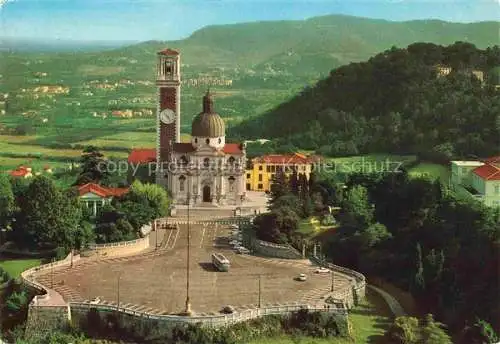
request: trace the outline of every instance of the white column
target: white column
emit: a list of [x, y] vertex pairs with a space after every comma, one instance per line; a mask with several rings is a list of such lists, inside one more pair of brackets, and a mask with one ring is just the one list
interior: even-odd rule
[[97, 201], [93, 201], [93, 215], [96, 216], [97, 216]]

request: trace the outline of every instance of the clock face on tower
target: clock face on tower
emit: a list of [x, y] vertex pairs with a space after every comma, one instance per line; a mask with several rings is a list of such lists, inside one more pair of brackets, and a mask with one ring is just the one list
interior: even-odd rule
[[174, 122], [175, 120], [175, 112], [171, 109], [164, 109], [164, 110], [160, 112], [160, 120], [165, 124], [170, 124]]

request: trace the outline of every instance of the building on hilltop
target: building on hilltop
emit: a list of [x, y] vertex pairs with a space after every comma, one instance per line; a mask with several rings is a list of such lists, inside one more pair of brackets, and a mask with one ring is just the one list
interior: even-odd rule
[[453, 72], [457, 72], [461, 74], [469, 75], [474, 77], [478, 80], [483, 84], [485, 83], [485, 76], [483, 71], [477, 69], [467, 68], [463, 68], [458, 70], [454, 70], [451, 66], [444, 65], [439, 64], [435, 66], [436, 72], [438, 77], [443, 77], [447, 76]]
[[500, 156], [483, 160], [469, 161], [451, 161], [451, 169], [450, 186], [457, 194], [468, 197], [471, 197], [482, 202], [488, 206], [500, 207]]
[[298, 174], [304, 174], [309, 181], [310, 174], [313, 169], [314, 164], [319, 162], [321, 158], [314, 156], [308, 156], [297, 153], [291, 154], [282, 155], [276, 154], [266, 155], [252, 159], [250, 167], [246, 172], [246, 190], [257, 191], [270, 191], [270, 186], [276, 172], [281, 169], [288, 178], [295, 169]]
[[212, 94], [208, 91], [203, 98], [202, 111], [192, 121], [191, 142], [180, 142], [180, 90], [181, 86], [180, 53], [169, 48], [158, 53], [157, 71], [157, 79], [156, 83], [158, 92], [156, 149], [146, 149], [134, 150], [130, 153], [128, 161], [132, 164], [149, 163], [156, 162], [155, 171], [156, 183], [163, 186], [170, 192], [174, 204], [188, 204], [193, 205], [210, 204], [219, 206], [226, 205], [241, 205], [246, 195], [244, 173], [245, 175], [246, 150], [244, 144], [232, 143], [225, 143], [225, 122], [215, 110]]

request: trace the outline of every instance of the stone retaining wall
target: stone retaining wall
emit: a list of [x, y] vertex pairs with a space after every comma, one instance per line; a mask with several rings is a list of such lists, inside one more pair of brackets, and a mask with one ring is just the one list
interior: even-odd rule
[[86, 252], [86, 255], [94, 255], [100, 258], [120, 257], [134, 255], [139, 253], [149, 248], [150, 241], [149, 238], [149, 234], [142, 238], [130, 241], [113, 243], [92, 245], [89, 252]]
[[270, 257], [286, 259], [303, 259], [302, 254], [290, 245], [281, 245], [268, 242], [260, 240], [255, 239], [250, 241], [250, 245], [252, 250], [256, 253], [262, 255]]
[[[119, 313], [130, 317], [130, 321], [143, 322], [145, 321], [166, 327], [182, 323], [195, 324], [201, 324], [201, 326], [216, 328], [223, 327], [261, 317], [268, 315], [286, 315], [304, 309], [314, 312], [327, 312], [333, 314], [338, 321], [347, 322], [348, 310], [344, 308], [325, 308], [323, 303], [316, 305], [296, 304], [278, 305], [261, 308], [255, 308], [229, 314], [222, 314], [199, 316], [189, 316], [191, 317], [172, 315], [156, 315], [145, 313], [123, 308], [120, 308]], [[70, 305], [72, 324], [76, 326], [85, 319], [91, 310], [95, 310], [102, 314], [109, 314], [117, 311], [116, 306], [88, 304], [88, 303], [72, 303]]]

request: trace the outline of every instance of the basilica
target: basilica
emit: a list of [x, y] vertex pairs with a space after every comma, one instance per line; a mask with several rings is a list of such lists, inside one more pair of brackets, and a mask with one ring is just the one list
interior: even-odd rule
[[236, 143], [226, 143], [225, 132], [225, 123], [215, 109], [213, 96], [208, 90], [200, 103], [201, 112], [195, 117], [192, 123], [190, 142], [180, 142], [180, 92], [181, 86], [180, 55], [177, 50], [167, 49], [158, 53], [156, 86], [158, 91], [157, 120], [157, 149], [140, 149], [132, 151], [129, 157], [129, 162], [151, 163], [156, 161], [156, 183], [166, 188], [171, 194], [174, 204], [183, 205], [241, 205], [245, 198], [245, 176], [246, 158], [245, 145]]

